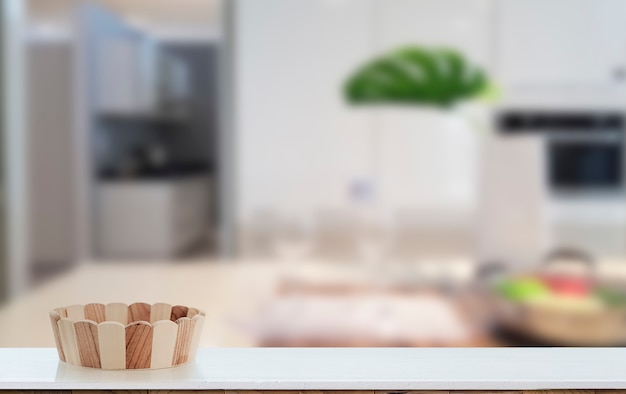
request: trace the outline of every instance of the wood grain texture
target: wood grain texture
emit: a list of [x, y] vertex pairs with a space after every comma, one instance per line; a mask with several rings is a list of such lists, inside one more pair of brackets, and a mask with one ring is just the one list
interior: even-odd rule
[[82, 320], [86, 319], [85, 318], [84, 308], [83, 305], [73, 305], [66, 308], [67, 312], [67, 317], [75, 321]]
[[569, 394], [573, 393], [582, 394], [626, 394], [626, 390], [551, 390], [529, 391], [451, 391], [428, 390], [410, 391], [401, 390], [397, 391], [379, 391], [357, 390], [351, 391], [307, 390], [303, 391], [285, 390], [242, 391], [232, 390], [129, 390], [56, 390], [52, 391], [46, 390], [19, 390], [1, 391], [0, 392], [9, 392], [19, 394], [127, 394], [199, 394], [203, 393], [210, 394], [369, 394], [373, 393], [378, 394], [450, 394], [471, 393], [475, 394], [508, 393], [533, 393], [556, 394]]
[[57, 311], [55, 312], [59, 313], [60, 317], [63, 318], [67, 317], [67, 309], [63, 307], [59, 308], [55, 308], [54, 311]]
[[80, 361], [81, 365], [85, 367], [96, 368], [101, 368], [98, 335], [98, 325], [91, 321], [79, 321], [75, 323], [75, 328], [79, 353]]
[[129, 324], [126, 328], [126, 369], [143, 369], [150, 368], [153, 339], [152, 326], [149, 322], [140, 321]]
[[57, 323], [59, 330], [61, 343], [65, 357], [67, 362], [74, 365], [80, 365], [80, 359], [75, 329], [74, 325], [74, 321], [68, 318], [62, 318]]
[[62, 347], [60, 336], [58, 325], [58, 321], [62, 318], [57, 311], [52, 311], [50, 314], [50, 319], [53, 331], [53, 334], [58, 354], [60, 361], [66, 361], [65, 356]]
[[104, 322], [98, 325], [98, 336], [101, 368], [111, 370], [116, 370], [125, 369], [126, 365], [126, 346], [125, 327], [122, 323], [110, 321], [112, 322]]
[[153, 344], [150, 368], [164, 368], [172, 366], [178, 330], [178, 325], [170, 320], [161, 320], [153, 324]]
[[198, 308], [192, 308], [194, 307], [190, 308], [189, 308], [187, 313], [187, 317], [192, 318], [200, 312]]
[[0, 392], [6, 393], [25, 394], [72, 394], [76, 392], [77, 391], [67, 390], [1, 390]]
[[[198, 394], [202, 393], [213, 394], [226, 394], [230, 393], [232, 394], [236, 394], [239, 392], [235, 391], [212, 390], [195, 391], [193, 390], [149, 390], [149, 394]], [[290, 393], [286, 391], [285, 393]], [[308, 393], [307, 391], [303, 393]]]
[[204, 326], [205, 316], [196, 313], [192, 320], [194, 323], [194, 327], [192, 332], [192, 336], [190, 345], [189, 362], [191, 362], [195, 360], [201, 336], [202, 336], [202, 331]]
[[179, 365], [189, 362], [191, 341], [196, 321], [186, 318], [177, 321], [178, 329], [172, 365]]
[[170, 320], [172, 307], [170, 304], [164, 303], [157, 303], [152, 305], [151, 309], [150, 318], [150, 322], [155, 323], [153, 322], [164, 320]]
[[[291, 390], [264, 390], [260, 391], [254, 390], [227, 390], [223, 393], [228, 394], [298, 394], [302, 393], [309, 394], [309, 393], [314, 394], [331, 393], [328, 391], [317, 391], [309, 390], [305, 391]], [[354, 394], [366, 393], [362, 391], [345, 391], [342, 393], [356, 393]], [[371, 392], [368, 391], [367, 393], [373, 393], [373, 391]]]
[[105, 308], [104, 304], [93, 303], [85, 305], [84, 309], [85, 319], [94, 321], [98, 323], [105, 321]]
[[487, 391], [450, 391], [450, 393], [467, 394], [473, 394], [479, 392], [482, 394], [496, 394], [494, 393], [503, 394], [522, 394], [523, 392], [522, 390], [516, 391], [518, 390], [512, 390], [500, 391], [494, 390], [491, 390]]
[[144, 303], [133, 303], [128, 308], [129, 319], [129, 323], [133, 322], [137, 322], [141, 321], [150, 322], [151, 305]]
[[186, 317], [188, 312], [188, 307], [179, 305], [177, 305], [172, 307], [171, 315], [170, 320], [175, 321], [182, 317]]
[[[373, 390], [354, 390], [354, 393], [357, 394], [373, 394], [376, 392]], [[333, 391], [325, 390], [321, 392], [324, 394], [337, 394], [340, 392], [338, 391]], [[408, 391], [405, 393], [414, 393], [414, 391]], [[439, 393], [436, 391], [434, 391], [434, 393]], [[405, 391], [401, 392], [404, 393], [404, 392]]]
[[148, 394], [150, 390], [74, 390], [73, 389], [72, 394]]
[[[595, 394], [596, 390], [525, 390], [521, 393], [528, 394]], [[618, 394], [614, 392], [613, 392], [612, 394]]]
[[107, 321], [113, 321], [118, 322], [125, 325], [128, 323], [128, 305], [121, 303], [112, 303], [105, 306], [105, 315]]
[[451, 393], [450, 391], [440, 390], [427, 391], [423, 390], [398, 391], [383, 391], [377, 390], [376, 389], [375, 394], [400, 394], [398, 393], [407, 394], [447, 394]]
[[73, 389], [72, 394], [148, 394], [150, 390], [74, 390]]

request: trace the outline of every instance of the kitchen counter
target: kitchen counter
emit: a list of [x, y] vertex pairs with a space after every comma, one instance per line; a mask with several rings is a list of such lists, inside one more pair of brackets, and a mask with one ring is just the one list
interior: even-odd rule
[[117, 174], [101, 174], [99, 177], [99, 183], [109, 183], [113, 184], [118, 183], [143, 183], [166, 182], [186, 181], [186, 180], [199, 178], [206, 179], [210, 179], [212, 173], [202, 170], [198, 171], [182, 171], [144, 172], [135, 174], [128, 176], [124, 176]]
[[[593, 348], [384, 348], [250, 348], [255, 345], [254, 335], [245, 329], [245, 323], [252, 321], [259, 307], [274, 298], [281, 270], [288, 267], [263, 261], [223, 262], [202, 260], [175, 264], [161, 264], [146, 262], [139, 264], [87, 264], [71, 273], [45, 285], [0, 308], [0, 346], [17, 346], [13, 348], [0, 348], [0, 390], [145, 390], [214, 390], [318, 390], [324, 390], [365, 390], [370, 394], [388, 394], [383, 391], [420, 390], [463, 390], [626, 389], [626, 348], [599, 349]], [[154, 371], [104, 371], [81, 368], [58, 362], [47, 312], [54, 307], [80, 302], [139, 302], [165, 302], [196, 306], [206, 310], [207, 316], [197, 362], [186, 366]], [[289, 263], [289, 271], [321, 280], [328, 277], [338, 280], [346, 274], [338, 265], [304, 262], [296, 266]], [[140, 281], [151, 286], [135, 286]], [[111, 283], [115, 283], [116, 291], [112, 294]]]
[[589, 348], [585, 349], [557, 348], [491, 349], [397, 349], [391, 348], [333, 349], [329, 348], [251, 349], [204, 348], [199, 351], [196, 362], [182, 367], [148, 371], [107, 371], [71, 366], [58, 361], [55, 348], [0, 348], [0, 390], [262, 390], [519, 390], [558, 389], [626, 389], [626, 349]]
[[214, 172], [213, 166], [202, 162], [190, 162], [186, 163], [171, 163], [162, 167], [158, 167], [142, 166], [136, 169], [131, 174], [125, 174], [124, 171], [118, 168], [104, 168], [99, 171], [98, 177], [101, 182], [156, 181], [163, 180], [165, 181], [191, 178], [196, 177], [211, 177]]

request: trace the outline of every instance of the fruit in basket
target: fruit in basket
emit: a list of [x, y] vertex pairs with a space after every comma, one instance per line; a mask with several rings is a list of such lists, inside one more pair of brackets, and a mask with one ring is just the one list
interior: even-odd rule
[[595, 296], [608, 306], [615, 307], [626, 307], [626, 293], [615, 289], [602, 287], [595, 290], [594, 293]]
[[592, 290], [592, 276], [593, 271], [592, 260], [586, 253], [575, 250], [558, 250], [549, 255], [544, 264], [540, 276], [553, 293], [560, 295], [578, 297], [585, 297], [591, 294]]
[[519, 301], [536, 298], [540, 298], [549, 293], [549, 289], [543, 281], [533, 277], [521, 278], [511, 279], [504, 281], [498, 285], [498, 291], [501, 295], [510, 300]]
[[588, 278], [551, 275], [543, 277], [543, 280], [551, 291], [556, 294], [582, 297], [591, 294], [591, 284]]

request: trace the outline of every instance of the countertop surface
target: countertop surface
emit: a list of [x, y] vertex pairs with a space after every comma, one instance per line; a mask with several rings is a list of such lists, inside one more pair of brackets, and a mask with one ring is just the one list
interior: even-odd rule
[[59, 362], [54, 348], [1, 348], [0, 353], [0, 389], [21, 390], [87, 390], [92, 389], [115, 390], [148, 389], [177, 390], [418, 390], [484, 390], [575, 389], [626, 389], [626, 349], [614, 348], [580, 348], [456, 349], [362, 348], [358, 349], [308, 348], [201, 348], [195, 363], [175, 368], [150, 371], [106, 371], [76, 367]]

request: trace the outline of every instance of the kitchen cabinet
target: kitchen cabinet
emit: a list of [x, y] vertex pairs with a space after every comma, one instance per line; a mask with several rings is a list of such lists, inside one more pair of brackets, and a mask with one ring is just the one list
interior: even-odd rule
[[601, 87], [614, 84], [618, 81], [626, 68], [626, 26], [623, 22], [626, 11], [626, 2], [619, 0], [504, 0], [495, 2], [496, 48], [498, 71], [504, 84], [508, 86], [590, 86]]
[[209, 211], [209, 186], [207, 177], [199, 176], [168, 180], [136, 180], [103, 182], [97, 188], [97, 222], [99, 227], [97, 233], [97, 247], [100, 258], [161, 258], [166, 259], [180, 254], [202, 241], [208, 235]]
[[183, 102], [189, 94], [187, 65], [175, 56], [163, 50], [156, 41], [145, 35], [137, 33], [133, 34], [105, 36], [98, 41], [95, 90], [96, 100], [96, 111], [101, 114], [151, 114], [163, 110], [165, 105], [171, 106]]
[[138, 35], [105, 37], [98, 41], [95, 89], [97, 110], [104, 113], [135, 112], [144, 112], [157, 106], [157, 86], [155, 64], [155, 47], [153, 43]]

